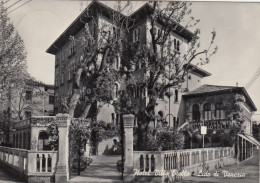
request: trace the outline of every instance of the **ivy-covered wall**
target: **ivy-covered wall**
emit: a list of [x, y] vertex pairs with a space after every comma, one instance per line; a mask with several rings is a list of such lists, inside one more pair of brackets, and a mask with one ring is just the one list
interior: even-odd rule
[[226, 119], [232, 120], [234, 121], [236, 119], [240, 120], [241, 124], [241, 131], [250, 134], [252, 133], [251, 112], [249, 108], [243, 95], [236, 93], [229, 93], [217, 94], [213, 95], [211, 92], [210, 94], [206, 95], [208, 94], [197, 96], [189, 97], [185, 98], [185, 111], [186, 115], [185, 119], [188, 121], [192, 121], [193, 119], [193, 105], [198, 104], [199, 106], [200, 116], [200, 120], [206, 120], [203, 114], [204, 110], [203, 109], [204, 104], [209, 103], [210, 105], [211, 116], [211, 120], [218, 119], [219, 119], [216, 115], [216, 103], [222, 102], [223, 104], [222, 110], [221, 112], [222, 114], [220, 119]]

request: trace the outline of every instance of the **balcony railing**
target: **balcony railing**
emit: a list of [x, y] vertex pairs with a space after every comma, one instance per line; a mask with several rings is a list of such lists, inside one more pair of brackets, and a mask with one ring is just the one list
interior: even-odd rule
[[229, 119], [216, 119], [212, 120], [198, 121], [193, 121], [189, 122], [190, 127], [195, 128], [193, 129], [200, 128], [202, 126], [207, 126], [208, 129], [227, 129], [231, 127], [232, 123], [233, 122]]

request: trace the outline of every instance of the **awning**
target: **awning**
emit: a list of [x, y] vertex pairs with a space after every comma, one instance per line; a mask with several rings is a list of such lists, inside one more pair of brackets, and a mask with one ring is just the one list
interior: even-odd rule
[[253, 137], [254, 136], [247, 135], [245, 134], [246, 137], [255, 142], [255, 146], [256, 145], [260, 147], [260, 142]]
[[237, 135], [244, 139], [255, 145], [260, 147], [260, 143], [253, 137], [248, 135], [240, 134]]

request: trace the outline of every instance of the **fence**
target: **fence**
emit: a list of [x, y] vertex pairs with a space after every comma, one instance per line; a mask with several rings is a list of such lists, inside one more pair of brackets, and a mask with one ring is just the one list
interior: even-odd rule
[[205, 162], [225, 157], [233, 157], [234, 155], [234, 149], [231, 147], [218, 148], [220, 147], [216, 148], [206, 148], [203, 150], [202, 148], [198, 149], [172, 150], [174, 151], [134, 151], [134, 169], [140, 170], [142, 172], [153, 172], [156, 170], [171, 170], [175, 169], [179, 170], [184, 168]]
[[27, 150], [12, 148], [4, 147], [0, 147], [0, 162], [5, 165], [9, 168], [13, 170], [15, 170], [24, 175], [23, 176], [23, 177], [36, 175], [39, 176], [53, 176], [55, 171], [55, 168], [57, 160], [57, 152], [55, 151], [35, 151]]

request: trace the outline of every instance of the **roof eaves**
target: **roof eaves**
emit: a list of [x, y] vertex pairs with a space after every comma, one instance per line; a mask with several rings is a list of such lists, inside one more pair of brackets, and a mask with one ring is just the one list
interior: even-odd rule
[[[225, 87], [229, 87], [231, 88], [227, 88], [222, 90], [210, 91], [204, 92], [192, 93], [188, 93], [183, 95], [184, 98], [200, 96], [202, 95], [205, 96], [207, 94], [218, 94], [227, 92], [231, 91], [231, 92], [235, 91], [239, 91], [243, 92], [248, 100], [247, 100], [249, 103], [251, 107], [252, 111], [257, 111], [257, 107], [255, 105], [253, 101], [249, 95], [244, 87], [238, 87], [226, 86], [222, 86]], [[202, 85], [205, 86], [217, 86], [215, 85]]]

